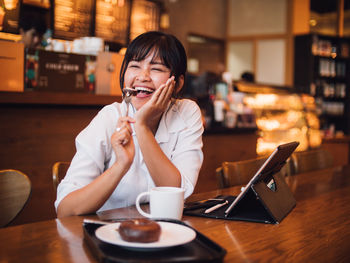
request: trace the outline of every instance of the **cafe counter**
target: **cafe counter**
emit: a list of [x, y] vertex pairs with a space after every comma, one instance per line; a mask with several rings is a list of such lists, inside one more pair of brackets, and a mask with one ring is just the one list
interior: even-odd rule
[[[87, 126], [92, 119], [103, 106], [121, 100], [121, 96], [111, 96], [80, 93], [44, 92], [0, 92], [0, 141], [1, 145], [0, 156], [0, 169], [17, 169], [28, 175], [32, 183], [32, 194], [30, 200], [25, 208], [12, 224], [19, 224], [55, 218], [55, 213], [53, 203], [55, 199], [55, 191], [52, 180], [52, 165], [58, 161], [70, 161], [75, 153], [75, 138], [80, 131]], [[215, 176], [215, 170], [224, 161], [237, 161], [256, 157], [255, 149], [257, 138], [256, 129], [233, 129], [222, 131], [208, 131], [203, 135], [204, 149], [204, 161], [195, 191], [200, 192], [212, 190], [217, 188], [217, 182]]]

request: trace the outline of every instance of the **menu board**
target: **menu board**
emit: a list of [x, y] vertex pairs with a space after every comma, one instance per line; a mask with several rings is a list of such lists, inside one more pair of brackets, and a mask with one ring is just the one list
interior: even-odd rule
[[25, 90], [71, 92], [79, 92], [94, 93], [95, 89], [96, 56], [88, 55], [72, 54], [35, 49], [31, 49], [26, 52], [25, 71]]
[[93, 5], [93, 0], [55, 0], [54, 21], [54, 37], [58, 38], [72, 39], [91, 35], [90, 34], [90, 30], [92, 18], [91, 14]]
[[50, 8], [50, 0], [22, 0], [22, 3], [24, 4], [33, 5], [31, 6], [36, 6], [44, 8]]
[[1, 32], [14, 33], [18, 33], [18, 22], [19, 18], [20, 2], [17, 0], [11, 0], [13, 1], [5, 0], [0, 0], [0, 30]]
[[130, 16], [130, 0], [114, 1], [96, 0], [96, 14], [95, 35], [109, 41], [114, 41], [118, 42], [122, 44], [126, 44], [128, 40], [128, 28]]

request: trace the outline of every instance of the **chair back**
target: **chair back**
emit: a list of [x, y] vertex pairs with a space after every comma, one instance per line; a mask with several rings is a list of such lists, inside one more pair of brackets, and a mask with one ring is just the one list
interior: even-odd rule
[[[216, 169], [216, 174], [219, 188], [224, 188], [234, 186], [247, 184], [259, 169], [261, 167], [268, 157], [259, 157], [259, 158], [248, 160], [232, 162], [223, 162], [221, 167]], [[283, 176], [287, 176], [292, 174], [291, 163], [290, 159], [288, 159], [286, 165], [282, 168], [280, 172]]]
[[0, 227], [4, 227], [11, 223], [22, 210], [26, 204], [30, 196], [31, 192], [31, 182], [27, 175], [17, 170], [8, 169], [10, 170], [1, 170], [0, 173]]
[[65, 176], [68, 169], [70, 165], [70, 162], [57, 162], [53, 165], [52, 170], [53, 183], [54, 191], [56, 192], [58, 185], [60, 182], [64, 177]]
[[294, 169], [297, 174], [316, 170], [329, 168], [333, 166], [333, 158], [331, 154], [327, 151], [323, 149], [320, 149], [316, 150], [307, 151], [299, 152], [294, 152], [292, 156]]

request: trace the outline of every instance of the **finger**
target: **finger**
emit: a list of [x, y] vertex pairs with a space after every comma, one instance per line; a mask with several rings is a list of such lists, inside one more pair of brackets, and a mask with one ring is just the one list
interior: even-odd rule
[[116, 147], [121, 146], [119, 145], [123, 145], [124, 138], [119, 132], [115, 132], [112, 136], [111, 139], [111, 143], [113, 148]]
[[173, 92], [175, 88], [175, 81], [173, 76], [169, 84], [169, 87], [167, 89], [166, 98], [170, 99], [172, 96]]
[[126, 122], [122, 122], [124, 123], [120, 126], [116, 128], [116, 132], [120, 133], [125, 131], [129, 133], [129, 135], [132, 135], [133, 131], [131, 126], [130, 123]]
[[160, 103], [162, 106], [166, 105], [169, 101], [172, 95], [174, 87], [173, 82], [173, 78], [169, 78], [167, 82], [162, 93], [160, 95], [158, 99], [159, 99]]
[[127, 130], [125, 126], [125, 130], [124, 128], [121, 132], [120, 139], [120, 143], [124, 146], [130, 142], [132, 140], [131, 135], [131, 134], [128, 129]]
[[159, 87], [154, 93], [150, 101], [151, 101], [156, 104], [160, 102], [158, 101], [161, 101], [161, 95], [163, 91], [166, 86], [166, 84], [161, 84]]
[[130, 136], [133, 132], [132, 128], [130, 124], [131, 123], [125, 123], [125, 129], [129, 132]]
[[135, 119], [131, 117], [127, 116], [126, 117], [122, 117], [118, 119], [116, 127], [117, 130], [119, 130], [126, 124], [135, 123]]
[[129, 140], [128, 139], [124, 139], [124, 142], [123, 140], [122, 144], [124, 147], [127, 143], [128, 145]]
[[162, 98], [161, 98], [163, 101], [169, 99], [171, 96], [173, 92], [174, 86], [174, 76], [173, 76], [169, 78], [166, 83], [165, 87], [165, 91], [161, 94]]
[[132, 123], [135, 122], [135, 119], [129, 116], [122, 116], [124, 117], [120, 117], [118, 120], [119, 125], [120, 124], [126, 122]]
[[117, 143], [117, 144], [121, 145], [125, 145], [126, 143], [130, 141], [131, 137], [131, 134], [129, 130], [125, 127], [124, 127], [118, 132], [116, 132], [116, 136], [115, 139]]
[[127, 117], [124, 117], [126, 122], [131, 123], [135, 123], [135, 119], [129, 116], [125, 116]]

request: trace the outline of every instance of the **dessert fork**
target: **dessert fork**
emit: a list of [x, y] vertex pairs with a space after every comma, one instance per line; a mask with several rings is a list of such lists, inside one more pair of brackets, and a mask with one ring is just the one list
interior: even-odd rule
[[135, 94], [136, 92], [136, 90], [129, 88], [124, 88], [125, 93], [126, 92], [124, 96], [124, 100], [126, 104], [127, 109], [126, 110], [126, 115], [124, 116], [128, 116], [129, 106], [131, 100], [131, 96]]

